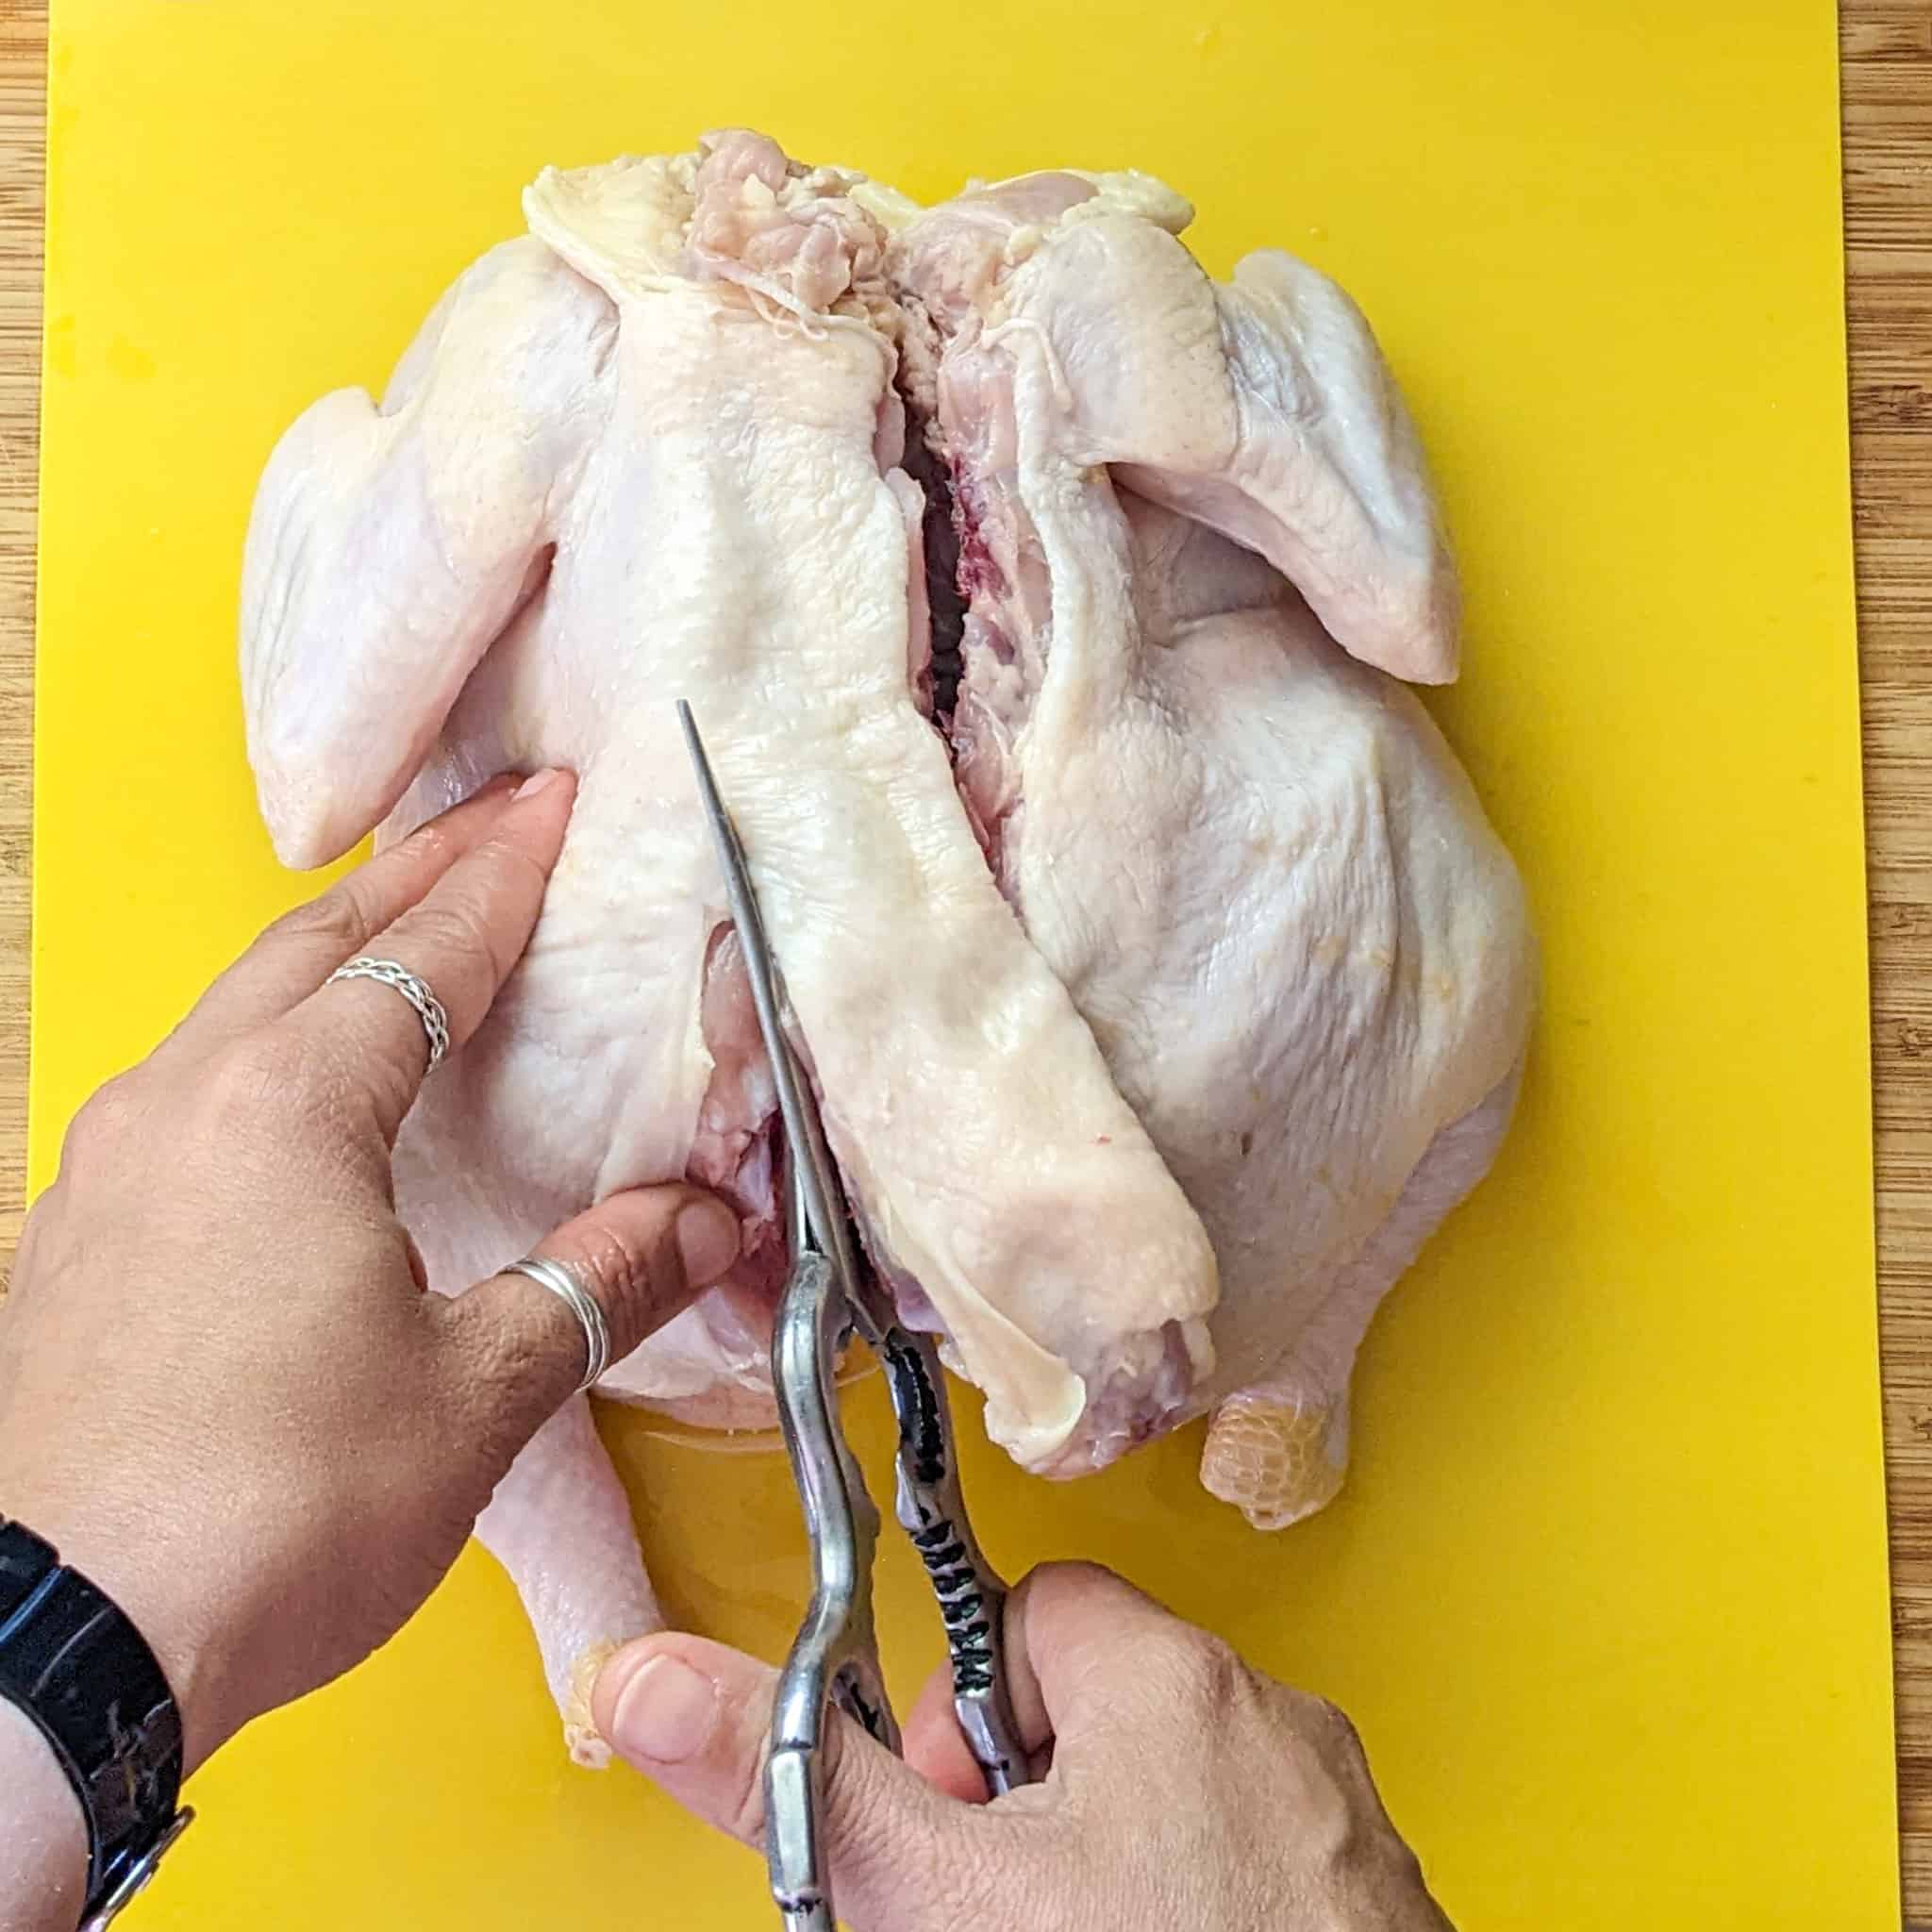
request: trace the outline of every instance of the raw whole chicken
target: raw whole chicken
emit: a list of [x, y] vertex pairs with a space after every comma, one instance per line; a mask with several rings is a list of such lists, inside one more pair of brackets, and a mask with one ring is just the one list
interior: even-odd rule
[[[745, 1251], [735, 1275], [608, 1374], [601, 1391], [725, 1429], [769, 1424], [769, 1308], [783, 1265], [772, 1085], [673, 702], [691, 699], [743, 838], [866, 1251], [911, 1322], [985, 1394], [985, 1426], [1027, 1469], [1070, 1476], [1205, 1413], [1204, 1483], [1269, 1528], [1322, 1507], [1341, 1479], [1352, 1357], [1379, 1298], [1489, 1164], [1511, 1113], [1533, 992], [1534, 955], [1518, 878], [1450, 752], [1404, 683], [1454, 676], [1457, 595], [1414, 434], [1364, 319], [1338, 287], [1285, 254], [1254, 254], [1217, 285], [1177, 241], [1190, 208], [1148, 176], [1057, 172], [978, 187], [928, 210], [848, 171], [802, 168], [762, 136], [733, 130], [683, 154], [541, 175], [524, 198], [529, 233], [487, 253], [443, 296], [376, 405], [360, 390], [327, 395], [288, 430], [262, 477], [246, 549], [241, 649], [251, 758], [277, 853], [299, 868], [402, 834], [503, 769], [564, 764], [581, 774], [575, 815], [532, 944], [482, 1032], [429, 1081], [396, 1150], [398, 1200], [437, 1287], [453, 1291], [525, 1252], [552, 1226], [614, 1189], [682, 1175], [724, 1191], [742, 1214]], [[575, 1756], [599, 1760], [584, 1691], [603, 1655], [659, 1622], [622, 1491], [579, 1397], [529, 1446], [479, 1525], [525, 1596]]]

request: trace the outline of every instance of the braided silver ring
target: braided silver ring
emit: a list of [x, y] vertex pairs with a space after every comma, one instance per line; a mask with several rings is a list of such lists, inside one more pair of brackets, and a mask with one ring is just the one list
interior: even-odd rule
[[353, 958], [333, 972], [324, 985], [364, 977], [393, 989], [408, 1003], [421, 1021], [428, 1041], [429, 1057], [426, 1072], [434, 1070], [445, 1057], [451, 1042], [446, 1011], [425, 981], [395, 961], [365, 956]]
[[531, 1256], [509, 1264], [501, 1273], [520, 1274], [537, 1283], [562, 1302], [576, 1318], [584, 1333], [587, 1358], [585, 1371], [576, 1392], [588, 1391], [603, 1375], [610, 1363], [610, 1339], [605, 1314], [597, 1301], [585, 1290], [571, 1264]]

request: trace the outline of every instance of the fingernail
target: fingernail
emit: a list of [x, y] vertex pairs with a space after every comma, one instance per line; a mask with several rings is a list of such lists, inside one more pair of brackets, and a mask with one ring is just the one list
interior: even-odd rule
[[521, 801], [534, 796], [554, 785], [563, 775], [558, 768], [547, 768], [539, 771], [525, 778], [512, 795], [514, 801]]
[[722, 1202], [708, 1197], [689, 1203], [679, 1213], [675, 1229], [688, 1282], [694, 1286], [708, 1285], [722, 1276], [737, 1258], [741, 1241], [737, 1215]]
[[712, 1736], [718, 1717], [718, 1701], [714, 1683], [673, 1655], [661, 1654], [647, 1659], [622, 1689], [612, 1714], [612, 1744], [625, 1756], [671, 1765], [698, 1756]]

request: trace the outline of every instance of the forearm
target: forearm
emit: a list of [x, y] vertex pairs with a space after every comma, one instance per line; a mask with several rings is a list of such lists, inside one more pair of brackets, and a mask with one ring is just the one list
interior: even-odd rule
[[72, 1932], [79, 1921], [85, 1888], [86, 1840], [80, 1807], [52, 1751], [35, 1725], [11, 1703], [0, 1699], [0, 1932]]

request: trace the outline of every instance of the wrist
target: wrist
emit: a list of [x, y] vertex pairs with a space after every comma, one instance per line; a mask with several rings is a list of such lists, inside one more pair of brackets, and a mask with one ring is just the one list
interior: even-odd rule
[[0, 1698], [0, 1791], [6, 1794], [5, 1830], [0, 1832], [0, 1932], [69, 1932], [78, 1923], [84, 1900], [87, 1867], [87, 1835], [79, 1802], [65, 1773], [40, 1729], [14, 1704]]
[[156, 1511], [151, 1500], [133, 1504], [101, 1490], [90, 1497], [69, 1496], [58, 1484], [16, 1478], [4, 1453], [0, 1456], [0, 1513], [13, 1518], [57, 1549], [62, 1564], [85, 1576], [121, 1610], [155, 1655], [181, 1718], [185, 1774], [192, 1773], [236, 1726], [224, 1724], [218, 1706], [219, 1620], [209, 1610], [208, 1572], [220, 1566], [211, 1554], [205, 1567], [187, 1563], [160, 1547], [155, 1535]]

